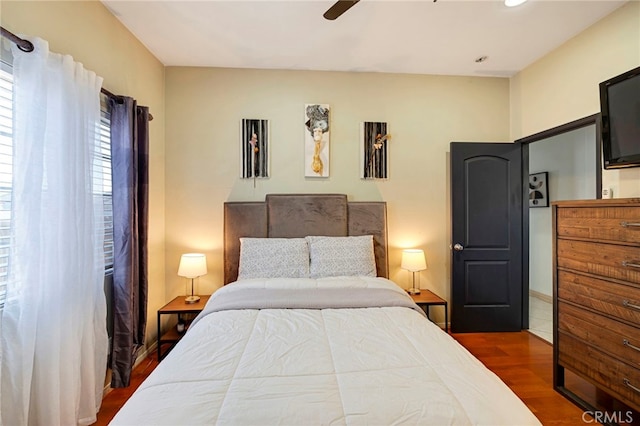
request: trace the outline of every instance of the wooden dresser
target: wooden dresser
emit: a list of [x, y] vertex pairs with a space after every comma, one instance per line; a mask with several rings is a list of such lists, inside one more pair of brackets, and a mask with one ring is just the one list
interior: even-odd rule
[[640, 198], [599, 200], [561, 201], [552, 204], [553, 225], [554, 287], [554, 388], [588, 411], [595, 408], [565, 387], [565, 369], [574, 372], [614, 398], [636, 410], [640, 410]]

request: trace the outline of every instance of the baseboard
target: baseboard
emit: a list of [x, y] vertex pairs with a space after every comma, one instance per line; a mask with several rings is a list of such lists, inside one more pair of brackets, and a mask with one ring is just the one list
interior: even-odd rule
[[[145, 348], [144, 351], [139, 352], [137, 356], [133, 366], [132, 365], [132, 370], [134, 369], [152, 353], [156, 350], [157, 346], [157, 342], [153, 342], [150, 346]], [[103, 391], [103, 398], [112, 390], [110, 382], [105, 384]]]
[[544, 301], [548, 303], [552, 303], [553, 299], [552, 300], [552, 296], [533, 290], [529, 290], [530, 297], [534, 297]]

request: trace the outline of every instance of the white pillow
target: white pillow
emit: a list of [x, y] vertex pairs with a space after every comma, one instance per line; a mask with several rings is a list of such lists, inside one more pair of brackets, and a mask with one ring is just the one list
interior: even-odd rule
[[238, 279], [255, 278], [276, 278], [280, 277], [299, 278], [309, 276], [309, 254], [307, 242], [304, 238], [239, 238], [241, 243], [239, 264]]
[[309, 246], [310, 260], [310, 278], [318, 278], [336, 276], [377, 276], [372, 234], [363, 236], [340, 237], [312, 236], [306, 237]]

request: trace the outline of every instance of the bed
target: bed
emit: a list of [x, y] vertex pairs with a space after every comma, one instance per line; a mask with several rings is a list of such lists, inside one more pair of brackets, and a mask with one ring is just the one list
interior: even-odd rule
[[382, 202], [352, 203], [343, 194], [297, 195], [275, 194], [267, 196], [265, 202], [225, 203], [225, 280], [229, 283], [214, 293], [202, 313], [197, 316], [180, 342], [147, 378], [112, 420], [113, 425], [229, 424], [233, 425], [400, 424], [444, 424], [526, 425], [541, 424], [522, 401], [497, 377], [440, 328], [428, 320], [403, 289], [388, 279], [386, 205]]

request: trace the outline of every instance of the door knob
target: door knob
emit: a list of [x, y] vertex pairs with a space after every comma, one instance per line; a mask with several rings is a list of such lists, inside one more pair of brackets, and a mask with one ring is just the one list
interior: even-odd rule
[[453, 249], [456, 251], [463, 251], [464, 249], [464, 248], [461, 244], [457, 243], [453, 246]]

